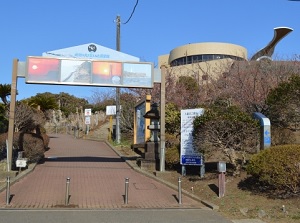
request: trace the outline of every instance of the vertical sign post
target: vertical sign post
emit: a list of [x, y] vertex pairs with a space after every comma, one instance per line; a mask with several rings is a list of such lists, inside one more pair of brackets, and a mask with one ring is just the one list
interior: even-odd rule
[[92, 113], [91, 109], [85, 109], [85, 118], [86, 132], [87, 136], [89, 132], [90, 121], [91, 119], [91, 113]]
[[185, 176], [186, 174], [186, 170], [185, 166], [188, 165], [197, 165], [201, 166], [203, 165], [203, 161], [202, 156], [193, 145], [193, 122], [196, 117], [201, 115], [204, 113], [204, 109], [200, 108], [196, 109], [191, 109], [181, 110], [181, 148], [180, 159], [180, 163], [182, 166], [182, 175]]
[[257, 112], [256, 111], [253, 115], [254, 119], [258, 119], [260, 122], [260, 150], [262, 150], [270, 147], [271, 145], [271, 124], [270, 120], [266, 116], [261, 113]]

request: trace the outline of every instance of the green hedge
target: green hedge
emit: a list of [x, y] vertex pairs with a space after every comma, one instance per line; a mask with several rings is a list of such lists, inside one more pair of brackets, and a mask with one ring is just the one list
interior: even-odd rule
[[263, 150], [259, 153], [252, 156], [247, 167], [247, 172], [257, 179], [260, 182], [266, 185], [270, 186], [276, 190], [282, 190], [286, 192], [298, 193], [300, 189], [300, 145], [283, 145], [281, 146], [276, 146]]

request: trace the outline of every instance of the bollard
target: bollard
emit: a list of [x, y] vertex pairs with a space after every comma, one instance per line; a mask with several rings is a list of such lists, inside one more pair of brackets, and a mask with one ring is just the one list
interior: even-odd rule
[[218, 179], [219, 194], [219, 198], [224, 197], [225, 193], [225, 178], [226, 166], [226, 162], [224, 161], [219, 161], [217, 166], [219, 174]]
[[9, 205], [10, 203], [10, 178], [11, 177], [7, 176], [7, 180], [6, 193], [6, 205]]
[[178, 203], [181, 204], [182, 204], [182, 200], [181, 185], [181, 177], [179, 177], [178, 180]]
[[69, 192], [70, 182], [70, 178], [67, 178], [66, 183], [66, 190], [65, 201], [65, 205], [68, 206], [69, 204]]
[[219, 198], [224, 197], [225, 193], [225, 174], [224, 172], [220, 172], [218, 178], [219, 195]]
[[128, 204], [128, 194], [129, 182], [129, 178], [125, 178], [125, 204]]

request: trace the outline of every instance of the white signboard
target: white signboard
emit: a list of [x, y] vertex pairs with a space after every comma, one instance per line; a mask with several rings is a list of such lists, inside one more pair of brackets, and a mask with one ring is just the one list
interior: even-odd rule
[[200, 108], [198, 109], [191, 109], [181, 110], [181, 146], [180, 161], [181, 165], [202, 165], [203, 160], [201, 155], [194, 146], [193, 143], [193, 122], [195, 118], [201, 115], [203, 115], [204, 111], [204, 109]]
[[114, 105], [112, 106], [106, 106], [106, 115], [116, 115], [116, 106]]
[[23, 168], [27, 166], [27, 159], [17, 159], [16, 162], [16, 166], [19, 167], [23, 167]]
[[86, 116], [85, 119], [85, 123], [86, 125], [90, 125], [91, 121], [91, 120], [90, 116]]
[[91, 116], [92, 112], [92, 110], [90, 109], [85, 109], [85, 116]]
[[[116, 115], [116, 105], [111, 105], [113, 106], [106, 106], [106, 115]], [[120, 111], [122, 107], [120, 104]]]

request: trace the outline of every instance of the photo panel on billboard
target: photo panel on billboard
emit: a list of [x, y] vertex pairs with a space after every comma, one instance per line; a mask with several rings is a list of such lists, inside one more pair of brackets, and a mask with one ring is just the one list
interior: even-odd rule
[[72, 60], [62, 59], [61, 62], [61, 71], [60, 82], [62, 82], [66, 84], [69, 83], [83, 84], [87, 84], [91, 83], [91, 61], [83, 60]]
[[27, 72], [25, 75], [27, 83], [55, 84], [76, 85], [105, 86], [130, 87], [145, 88], [153, 88], [153, 64], [144, 62], [145, 63], [110, 61], [86, 60], [82, 59], [66, 58], [32, 57], [27, 57]]
[[112, 86], [120, 85], [120, 87], [123, 83], [122, 82], [122, 64], [121, 62], [117, 62], [97, 61], [93, 61], [92, 64], [92, 83], [96, 85], [114, 85]]
[[123, 84], [124, 86], [133, 87], [139, 87], [152, 88], [153, 86], [152, 64], [148, 63], [130, 63], [126, 62], [124, 63], [123, 64]]
[[32, 57], [28, 57], [27, 60], [27, 71], [26, 82], [31, 83], [29, 82], [36, 83], [34, 82], [48, 83], [57, 82], [59, 81], [60, 71], [60, 60], [55, 58], [46, 58]]

